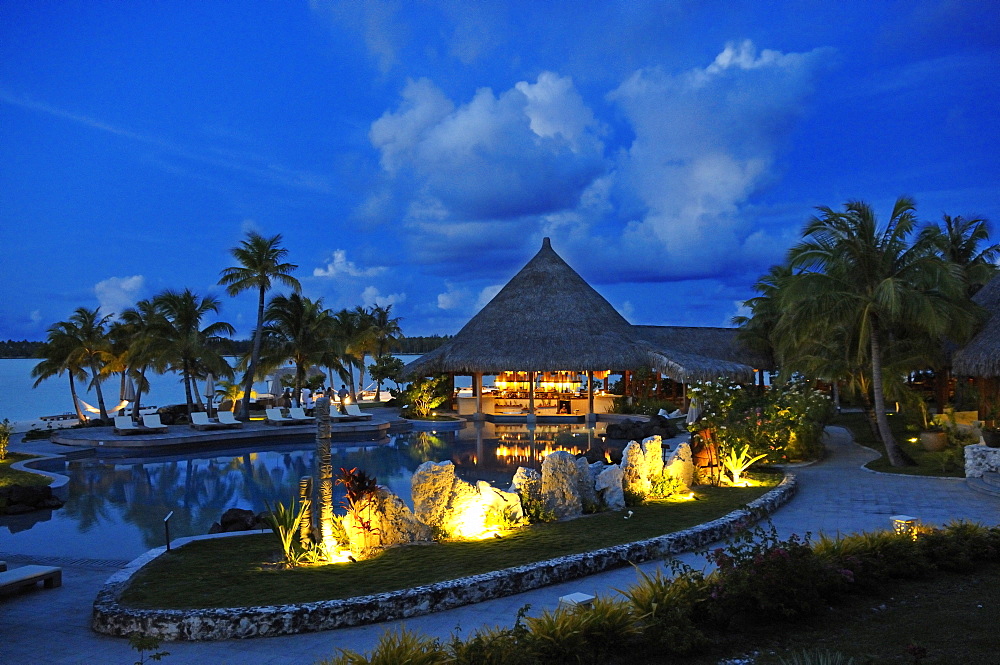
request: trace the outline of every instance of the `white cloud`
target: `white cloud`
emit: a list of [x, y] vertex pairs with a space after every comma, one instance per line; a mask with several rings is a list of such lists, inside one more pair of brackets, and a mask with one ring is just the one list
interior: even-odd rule
[[622, 304], [618, 311], [625, 319], [630, 320], [635, 311], [633, 304], [628, 300], [624, 300]]
[[405, 292], [384, 295], [380, 293], [379, 289], [374, 286], [368, 286], [362, 291], [361, 298], [364, 306], [369, 308], [375, 306], [385, 307], [402, 303], [406, 300], [406, 296]]
[[41, 310], [35, 309], [30, 312], [29, 317], [32, 323], [37, 323], [41, 322], [42, 318]]
[[453, 310], [463, 307], [468, 301], [471, 295], [468, 289], [460, 288], [456, 289], [452, 284], [446, 282], [447, 292], [438, 294], [437, 299], [437, 308], [444, 310]]
[[144, 284], [144, 277], [140, 275], [126, 277], [112, 277], [97, 283], [94, 287], [95, 294], [99, 302], [102, 315], [114, 315], [131, 306], [138, 300], [138, 295]]
[[499, 292], [503, 288], [504, 284], [493, 284], [482, 289], [477, 299], [475, 307], [477, 311], [480, 310], [488, 304]]
[[327, 264], [325, 268], [315, 268], [312, 276], [319, 277], [331, 278], [339, 276], [360, 277], [372, 277], [384, 273], [388, 267], [380, 266], [376, 266], [368, 268], [360, 268], [353, 262], [348, 260], [346, 256], [346, 251], [342, 249], [338, 249], [333, 252], [331, 259]]
[[246, 218], [241, 223], [241, 233], [245, 236], [249, 233], [263, 234], [263, 230], [259, 223], [252, 219]]
[[605, 169], [601, 135], [602, 130], [570, 80], [550, 72], [542, 72], [535, 83], [522, 82], [496, 96], [491, 89], [481, 87], [467, 103], [457, 106], [427, 79], [409, 82], [403, 91], [401, 104], [374, 122], [368, 134], [373, 146], [380, 151], [382, 168], [399, 189], [406, 190], [412, 207], [442, 211], [441, 221], [507, 220], [572, 208], [591, 181]]

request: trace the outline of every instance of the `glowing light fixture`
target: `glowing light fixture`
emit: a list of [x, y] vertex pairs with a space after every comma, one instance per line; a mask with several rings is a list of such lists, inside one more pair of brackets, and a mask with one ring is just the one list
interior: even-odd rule
[[918, 518], [907, 515], [893, 515], [891, 519], [893, 531], [897, 534], [902, 535], [908, 535], [915, 538], [920, 522]]

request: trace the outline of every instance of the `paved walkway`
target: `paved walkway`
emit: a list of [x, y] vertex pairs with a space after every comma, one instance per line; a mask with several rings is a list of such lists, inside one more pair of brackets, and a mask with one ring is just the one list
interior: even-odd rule
[[[942, 524], [960, 518], [991, 525], [1000, 524], [1000, 498], [979, 494], [967, 488], [963, 479], [942, 479], [876, 474], [859, 468], [875, 454], [853, 443], [845, 429], [830, 428], [828, 440], [829, 457], [817, 464], [793, 470], [799, 479], [800, 494], [771, 518], [781, 536], [805, 532], [834, 534], [888, 528], [890, 515], [903, 513], [918, 517], [926, 524]], [[385, 629], [400, 626], [446, 639], [457, 627], [466, 632], [484, 625], [511, 624], [519, 607], [531, 603], [532, 613], [556, 607], [558, 596], [573, 592], [607, 593], [635, 582], [635, 570], [625, 568], [518, 595], [399, 622], [295, 636], [209, 643], [166, 642], [162, 647], [172, 654], [163, 661], [171, 665], [219, 663], [246, 665], [293, 663], [307, 665], [333, 655], [339, 646], [363, 651], [371, 648]], [[51, 590], [40, 589], [0, 598], [0, 663], [42, 662], [56, 664], [127, 663], [136, 659], [125, 640], [97, 635], [89, 629], [91, 606], [98, 589], [113, 570], [100, 562], [81, 560], [65, 567], [62, 588]], [[700, 567], [701, 559], [690, 553], [680, 558]], [[646, 570], [656, 569], [656, 562], [641, 566]]]

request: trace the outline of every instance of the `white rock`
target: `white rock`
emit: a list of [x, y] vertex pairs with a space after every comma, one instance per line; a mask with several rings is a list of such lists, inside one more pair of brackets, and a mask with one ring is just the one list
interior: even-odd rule
[[622, 487], [622, 479], [623, 475], [621, 467], [617, 465], [608, 465], [605, 469], [598, 474], [595, 486], [605, 506], [611, 510], [620, 510], [625, 508], [624, 494]]
[[510, 487], [507, 491], [516, 493], [522, 497], [537, 501], [541, 500], [541, 475], [537, 470], [523, 467], [518, 467], [515, 473]]
[[664, 468], [666, 474], [680, 481], [686, 489], [690, 489], [693, 483], [695, 469], [694, 466], [693, 454], [689, 443], [680, 441], [672, 451], [668, 453]]
[[594, 509], [599, 507], [600, 501], [595, 488], [595, 478], [591, 473], [590, 466], [585, 457], [577, 457], [575, 461], [577, 468], [577, 489], [583, 506], [589, 505]]
[[411, 480], [411, 489], [415, 515], [421, 521], [429, 526], [438, 527], [442, 526], [445, 521], [456, 483], [460, 481], [455, 474], [455, 467], [451, 461], [439, 463], [428, 461], [420, 465], [414, 473]]
[[623, 492], [631, 492], [645, 497], [649, 494], [651, 487], [646, 471], [647, 467], [644, 453], [640, 444], [632, 440], [624, 449], [621, 466], [623, 476], [622, 481]]
[[645, 457], [646, 473], [646, 478], [652, 482], [655, 479], [660, 477], [664, 465], [663, 461], [662, 438], [658, 435], [654, 435], [643, 440], [641, 446]]
[[578, 488], [578, 469], [573, 455], [565, 451], [557, 451], [546, 456], [542, 463], [542, 478], [541, 489], [542, 499], [546, 506], [555, 513], [557, 519], [574, 516], [582, 514], [582, 503]]

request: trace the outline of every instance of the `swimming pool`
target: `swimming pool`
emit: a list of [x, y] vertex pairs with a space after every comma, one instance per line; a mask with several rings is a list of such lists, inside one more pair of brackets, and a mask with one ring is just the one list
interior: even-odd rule
[[[170, 529], [171, 538], [205, 534], [227, 509], [237, 507], [259, 512], [278, 501], [288, 504], [302, 476], [314, 473], [314, 442], [290, 442], [229, 449], [143, 457], [110, 456], [59, 463], [45, 468], [69, 476], [68, 500], [61, 509], [0, 518], [0, 552], [36, 556], [123, 560], [165, 543], [163, 518], [173, 510]], [[505, 490], [518, 466], [539, 467], [542, 456], [560, 448], [577, 454], [601, 443], [602, 422], [595, 431], [582, 425], [538, 425], [531, 431], [524, 425], [478, 423], [453, 432], [407, 432], [374, 442], [333, 442], [333, 469], [357, 467], [370, 473], [409, 503], [412, 472], [423, 462], [452, 460], [460, 476], [469, 481], [485, 480]]]

